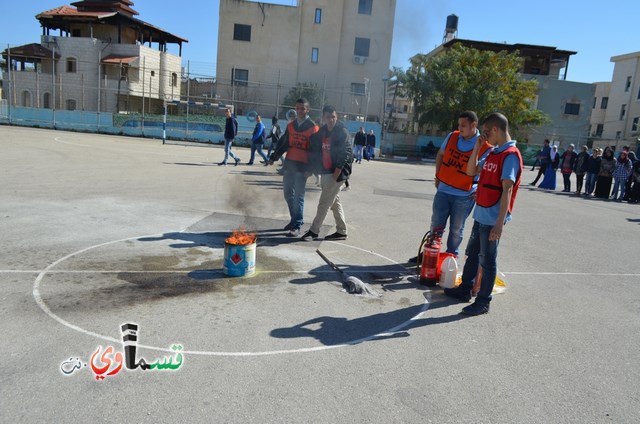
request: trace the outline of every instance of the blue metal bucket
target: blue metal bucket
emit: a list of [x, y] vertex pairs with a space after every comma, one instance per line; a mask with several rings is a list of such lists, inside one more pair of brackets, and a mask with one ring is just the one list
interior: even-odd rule
[[255, 274], [256, 247], [256, 243], [245, 245], [236, 245], [225, 243], [223, 269], [226, 276], [235, 277], [249, 276]]

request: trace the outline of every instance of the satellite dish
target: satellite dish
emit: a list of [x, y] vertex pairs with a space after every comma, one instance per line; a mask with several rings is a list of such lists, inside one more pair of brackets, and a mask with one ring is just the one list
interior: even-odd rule
[[246, 119], [250, 122], [255, 122], [256, 118], [258, 115], [259, 114], [255, 111], [249, 111], [246, 116]]
[[297, 118], [297, 113], [295, 109], [291, 109], [286, 112], [286, 119], [289, 121], [291, 121]]

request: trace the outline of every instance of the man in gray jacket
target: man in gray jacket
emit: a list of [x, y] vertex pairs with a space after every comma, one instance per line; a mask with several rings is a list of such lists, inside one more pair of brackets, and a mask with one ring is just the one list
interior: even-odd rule
[[317, 239], [320, 228], [329, 210], [332, 210], [338, 231], [323, 238], [326, 240], [345, 240], [347, 236], [347, 229], [343, 210], [339, 195], [342, 185], [348, 178], [351, 172], [351, 165], [353, 158], [353, 153], [351, 145], [349, 132], [343, 124], [338, 121], [336, 110], [333, 106], [328, 105], [323, 108], [323, 120], [324, 124], [319, 131], [311, 137], [309, 153], [309, 173], [321, 174], [321, 193], [315, 217], [309, 230], [303, 235], [303, 240], [310, 241]]

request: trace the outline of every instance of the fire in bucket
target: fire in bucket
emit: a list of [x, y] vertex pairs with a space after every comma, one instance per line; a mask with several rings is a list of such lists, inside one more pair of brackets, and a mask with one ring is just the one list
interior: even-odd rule
[[224, 255], [224, 273], [229, 276], [235, 277], [249, 276], [255, 274], [256, 248], [256, 244], [257, 238], [255, 233], [247, 233], [244, 227], [241, 227], [233, 231], [232, 235], [225, 240]]

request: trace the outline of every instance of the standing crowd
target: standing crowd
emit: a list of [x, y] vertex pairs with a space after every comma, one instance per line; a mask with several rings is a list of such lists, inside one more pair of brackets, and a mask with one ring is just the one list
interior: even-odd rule
[[550, 146], [549, 140], [545, 140], [543, 148], [539, 151], [536, 160], [540, 167], [537, 176], [531, 184], [535, 186], [540, 178], [544, 178], [538, 187], [550, 190], [556, 190], [556, 171], [559, 167], [563, 178], [563, 192], [571, 193], [571, 176], [575, 173], [576, 185], [575, 195], [614, 200], [620, 202], [625, 201], [636, 204], [640, 201], [640, 162], [634, 152], [630, 151], [629, 146], [624, 146], [617, 159], [615, 155], [615, 147], [595, 148], [589, 153], [588, 146], [584, 145], [579, 153], [574, 152], [575, 145], [571, 144], [563, 154], [557, 154], [557, 146]]

